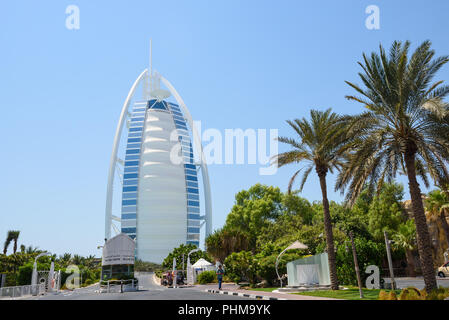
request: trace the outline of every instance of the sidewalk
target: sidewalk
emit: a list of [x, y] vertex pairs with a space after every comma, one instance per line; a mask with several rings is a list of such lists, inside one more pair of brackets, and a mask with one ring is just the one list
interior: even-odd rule
[[214, 294], [236, 295], [250, 298], [254, 299], [271, 300], [338, 300], [338, 299], [319, 297], [299, 295], [292, 294], [286, 293], [280, 293], [260, 291], [239, 289], [238, 285], [230, 283], [222, 284], [222, 290], [218, 290], [218, 284], [200, 285], [196, 285], [195, 288]]

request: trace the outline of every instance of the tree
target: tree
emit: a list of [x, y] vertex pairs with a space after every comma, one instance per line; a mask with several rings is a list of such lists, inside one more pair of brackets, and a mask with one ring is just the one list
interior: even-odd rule
[[412, 252], [416, 246], [416, 228], [413, 220], [411, 219], [400, 225], [399, 224], [398, 230], [394, 233], [392, 237], [393, 243], [393, 248], [400, 249], [404, 249], [406, 253], [407, 264], [409, 272], [409, 276], [416, 277], [414, 260]]
[[20, 231], [16, 230], [18, 231], [10, 231], [12, 235], [12, 241], [14, 241], [13, 246], [13, 253], [15, 254], [17, 251], [18, 240], [20, 233]]
[[[299, 191], [302, 191], [304, 185], [310, 173], [314, 168], [319, 178], [323, 201], [323, 209], [324, 225], [329, 263], [331, 283], [331, 288], [338, 291], [338, 284], [332, 227], [327, 191], [326, 178], [327, 173], [339, 168], [343, 157], [349, 145], [346, 133], [346, 127], [347, 117], [338, 116], [329, 109], [323, 112], [321, 111], [311, 110], [310, 117], [310, 121], [305, 118], [287, 122], [298, 135], [299, 139], [280, 137], [278, 140], [283, 143], [287, 144], [294, 149], [283, 153], [276, 156], [276, 161], [279, 167], [289, 164], [307, 163], [300, 185]], [[289, 183], [288, 191], [290, 194], [294, 182], [302, 169], [301, 167], [292, 177]]]
[[227, 256], [234, 252], [237, 252], [247, 250], [250, 248], [249, 243], [247, 236], [238, 230], [233, 230], [227, 227], [215, 231], [206, 238], [206, 249], [209, 254], [219, 261], [223, 263]]
[[421, 178], [425, 185], [429, 185], [428, 174], [436, 182], [441, 180], [447, 181], [449, 175], [445, 163], [449, 158], [449, 116], [448, 105], [442, 101], [449, 92], [449, 86], [441, 86], [442, 81], [431, 83], [438, 70], [449, 61], [449, 57], [445, 56], [433, 59], [435, 55], [430, 42], [426, 41], [419, 46], [409, 59], [408, 54], [410, 43], [393, 42], [389, 56], [380, 45], [380, 54], [372, 53], [369, 57], [363, 54], [363, 63], [358, 62], [364, 72], [358, 74], [364, 84], [363, 88], [350, 82], [345, 82], [362, 96], [347, 96], [347, 99], [362, 103], [368, 110], [360, 115], [354, 117], [350, 133], [358, 138], [354, 142], [355, 150], [349, 154], [347, 164], [340, 174], [336, 184], [337, 189], [347, 189], [347, 198], [352, 204], [367, 182], [371, 191], [382, 185], [385, 181], [391, 182], [400, 169], [407, 175], [418, 238], [418, 248], [427, 292], [437, 287], [432, 258], [430, 238], [425, 216], [420, 187], [417, 177]]
[[442, 228], [443, 228], [448, 246], [449, 246], [449, 226], [446, 219], [446, 212], [449, 212], [449, 198], [446, 193], [442, 192], [443, 191], [436, 189], [438, 190], [431, 191], [425, 201], [426, 208], [428, 213], [428, 217], [432, 220], [436, 220], [439, 219], [441, 223]]
[[397, 232], [399, 225], [405, 221], [405, 215], [402, 208], [401, 201], [403, 197], [403, 186], [396, 184], [386, 184], [383, 185], [379, 195], [374, 198], [369, 207], [368, 214], [368, 230], [375, 240], [380, 241], [384, 240], [384, 231], [386, 231], [390, 234]]
[[10, 244], [13, 239], [13, 231], [11, 230], [9, 231], [8, 231], [6, 240], [5, 241], [4, 245], [3, 254], [5, 255], [7, 254], [7, 250]]
[[[182, 270], [184, 268], [183, 263], [183, 259], [186, 266], [187, 266], [187, 262], [188, 254], [191, 250], [197, 249], [197, 246], [192, 244], [182, 244], [178, 247], [173, 249], [169, 254], [164, 260], [162, 264], [162, 268], [171, 269], [173, 265], [173, 259], [176, 258], [176, 265], [178, 270]], [[210, 258], [206, 252], [200, 250], [200, 251], [195, 252], [190, 255], [190, 261], [192, 265], [201, 258], [203, 258], [208, 261], [211, 262]]]
[[249, 249], [255, 250], [258, 236], [264, 228], [273, 223], [282, 212], [282, 203], [283, 195], [279, 188], [257, 184], [247, 190], [243, 190], [236, 194], [235, 203], [227, 217], [224, 229], [230, 231], [238, 231], [247, 238]]

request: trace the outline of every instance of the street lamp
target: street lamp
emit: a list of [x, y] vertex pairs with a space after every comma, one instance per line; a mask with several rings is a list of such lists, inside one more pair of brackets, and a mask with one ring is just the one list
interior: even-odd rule
[[190, 278], [189, 276], [192, 272], [190, 264], [190, 254], [194, 253], [195, 252], [201, 251], [201, 249], [199, 248], [197, 248], [192, 250], [188, 253], [187, 266], [187, 280], [189, 283], [189, 279], [192, 278], [192, 280], [194, 283], [193, 278], [193, 273]]
[[278, 265], [281, 255], [285, 253], [285, 251], [292, 249], [308, 249], [308, 246], [298, 241], [296, 241], [282, 251], [278, 256], [276, 260], [275, 266], [277, 275], [279, 280], [280, 280], [281, 287], [282, 289], [282, 280], [279, 274], [278, 269]]
[[[103, 279], [103, 265], [101, 267], [101, 271], [99, 284], [100, 290], [101, 288], [101, 282]], [[105, 249], [104, 248], [104, 246], [102, 245], [98, 245], [100, 246], [97, 246], [98, 251], [101, 248]], [[102, 259], [103, 257], [103, 249], [102, 251]], [[103, 263], [103, 261], [101, 262]]]

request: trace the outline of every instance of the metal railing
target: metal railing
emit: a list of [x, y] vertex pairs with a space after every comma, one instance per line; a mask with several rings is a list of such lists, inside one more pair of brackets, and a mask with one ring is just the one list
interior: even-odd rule
[[13, 298], [31, 295], [39, 295], [45, 293], [45, 284], [39, 284], [37, 285], [28, 285], [20, 286], [6, 287], [0, 288], [0, 298], [3, 298], [8, 297]]
[[100, 292], [112, 293], [113, 292], [118, 293], [116, 292], [121, 292], [121, 293], [129, 291], [135, 291], [136, 289], [136, 284], [134, 279], [130, 279], [132, 280], [114, 280], [100, 281]]

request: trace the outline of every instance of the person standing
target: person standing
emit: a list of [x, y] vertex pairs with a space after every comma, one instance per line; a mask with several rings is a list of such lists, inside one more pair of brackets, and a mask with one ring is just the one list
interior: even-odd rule
[[218, 281], [218, 289], [221, 290], [223, 278], [224, 272], [222, 268], [222, 265], [220, 265], [219, 264], [218, 269], [216, 272]]

